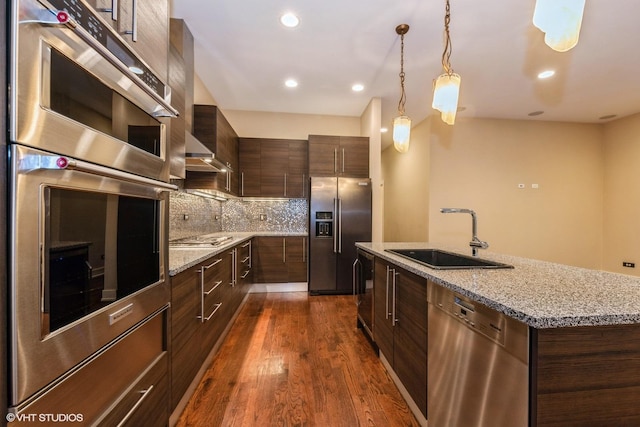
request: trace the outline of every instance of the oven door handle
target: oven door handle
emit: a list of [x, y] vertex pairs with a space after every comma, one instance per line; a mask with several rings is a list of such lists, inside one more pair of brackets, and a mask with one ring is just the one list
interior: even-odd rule
[[36, 169], [57, 170], [70, 170], [82, 172], [105, 177], [113, 178], [138, 184], [155, 186], [154, 187], [167, 190], [178, 190], [176, 185], [154, 180], [129, 173], [82, 161], [64, 156], [37, 155], [32, 157], [33, 163], [27, 161], [22, 163], [22, 168], [34, 170]]

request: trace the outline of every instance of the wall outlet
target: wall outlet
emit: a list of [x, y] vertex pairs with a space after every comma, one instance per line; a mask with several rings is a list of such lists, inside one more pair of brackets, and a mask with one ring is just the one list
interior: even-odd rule
[[623, 267], [634, 268], [635, 268], [635, 263], [631, 262], [624, 262], [622, 263]]
[[260, 214], [259, 217], [260, 221], [265, 221], [267, 218], [266, 214]]
[[187, 214], [183, 214], [183, 220], [187, 221], [188, 219], [189, 221], [189, 215]]

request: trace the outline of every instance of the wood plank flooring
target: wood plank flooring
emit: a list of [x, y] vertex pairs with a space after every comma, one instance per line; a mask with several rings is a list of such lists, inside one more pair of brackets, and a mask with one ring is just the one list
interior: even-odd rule
[[352, 296], [309, 296], [306, 292], [250, 294], [236, 321], [179, 419], [176, 426], [350, 426], [418, 426], [417, 422], [362, 332], [356, 328], [356, 309]]

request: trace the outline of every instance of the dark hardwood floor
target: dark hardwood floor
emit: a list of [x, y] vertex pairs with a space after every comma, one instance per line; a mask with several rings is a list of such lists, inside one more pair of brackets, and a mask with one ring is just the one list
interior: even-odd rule
[[352, 296], [310, 296], [305, 292], [251, 294], [232, 328], [178, 421], [177, 426], [418, 426], [417, 422], [362, 332], [356, 328], [355, 304]]

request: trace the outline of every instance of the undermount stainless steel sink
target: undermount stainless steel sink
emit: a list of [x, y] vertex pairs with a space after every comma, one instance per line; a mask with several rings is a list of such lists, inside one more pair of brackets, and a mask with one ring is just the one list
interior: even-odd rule
[[387, 249], [386, 251], [407, 258], [434, 269], [494, 269], [513, 268], [513, 266], [506, 264], [474, 257], [462, 255], [437, 249]]
[[180, 239], [169, 242], [169, 249], [212, 249], [225, 243], [231, 240], [233, 238], [230, 236], [219, 236], [203, 235], [205, 236], [200, 236]]

